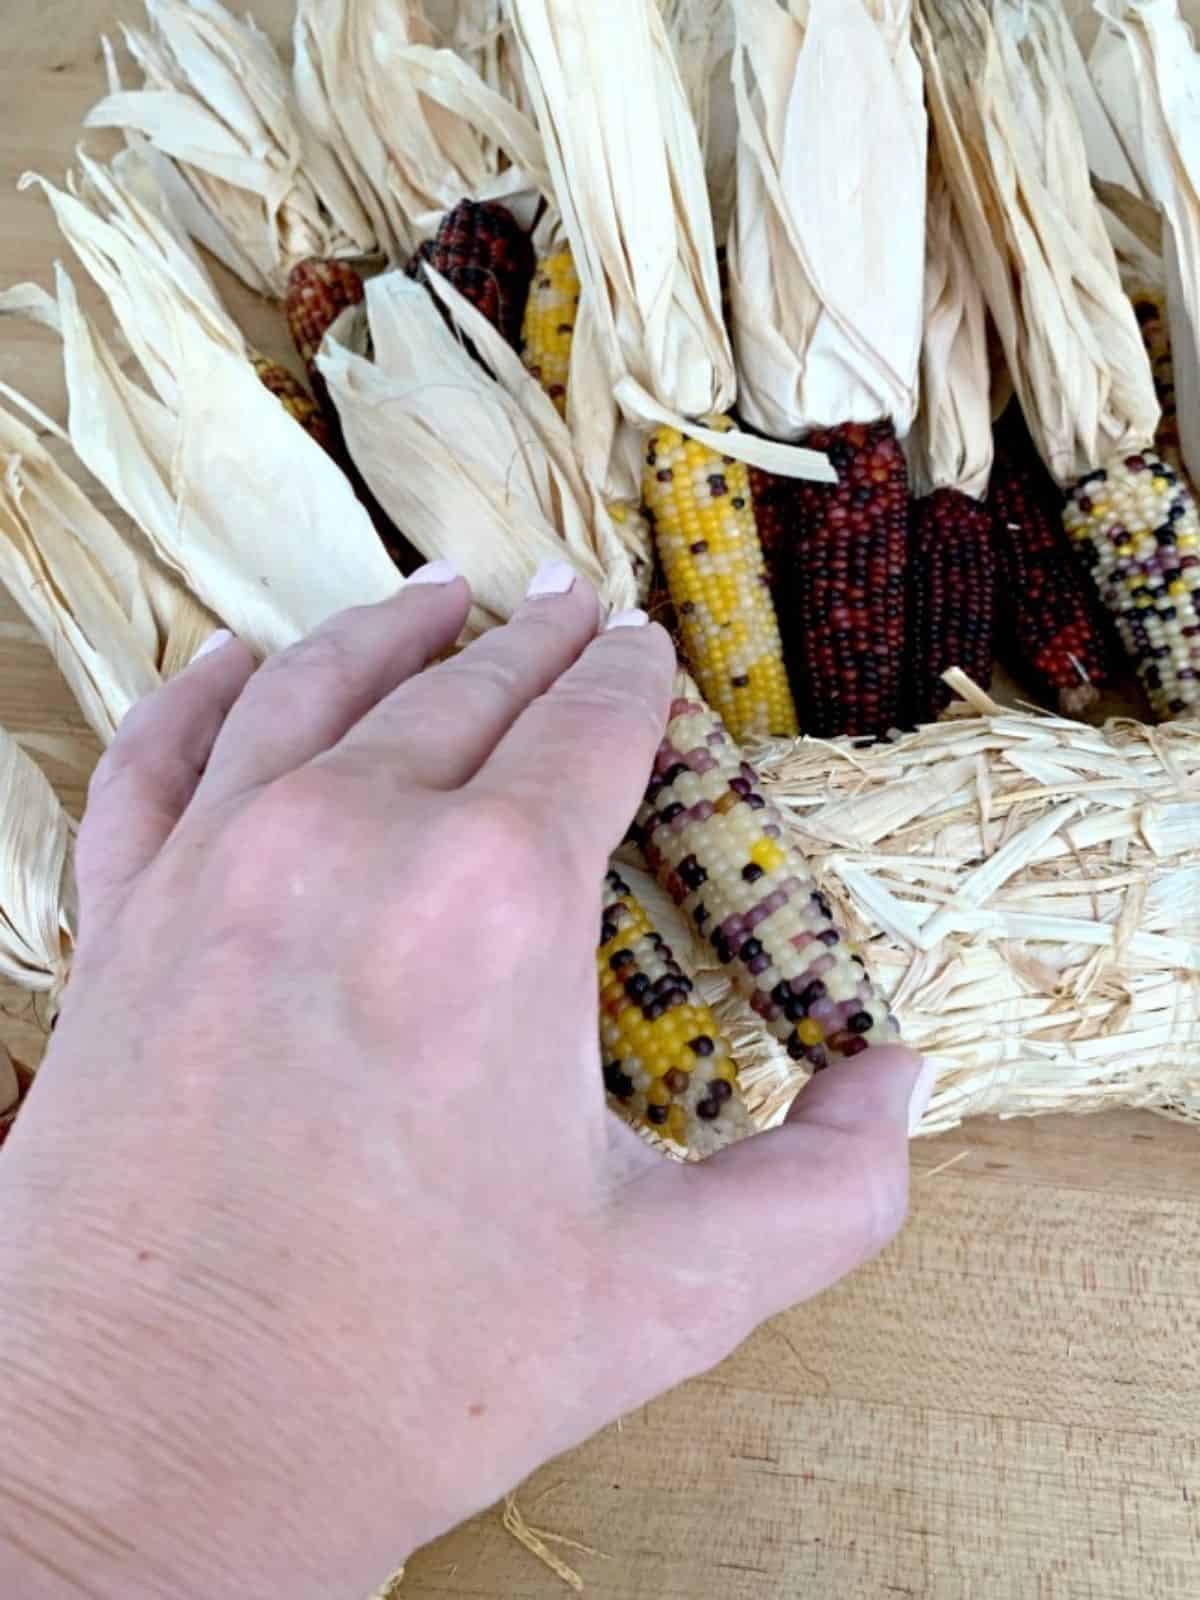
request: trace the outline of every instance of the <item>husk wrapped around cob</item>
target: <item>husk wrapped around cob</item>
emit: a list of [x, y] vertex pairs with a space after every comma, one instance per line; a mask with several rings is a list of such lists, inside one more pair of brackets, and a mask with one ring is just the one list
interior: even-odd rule
[[1192, 715], [1200, 705], [1200, 517], [1190, 491], [1152, 447], [1158, 416], [1152, 372], [1090, 181], [1086, 152], [1072, 106], [1047, 53], [1020, 8], [998, 0], [992, 16], [975, 0], [923, 6], [927, 85], [946, 169], [1021, 405], [1038, 449], [1067, 494], [1063, 523], [1115, 624], [1158, 718]]
[[906, 725], [935, 720], [954, 697], [943, 675], [957, 666], [985, 690], [990, 685], [993, 663], [996, 596], [996, 563], [991, 519], [984, 502], [992, 463], [990, 375], [984, 304], [936, 157], [931, 157], [927, 232], [924, 333], [922, 355], [923, 405], [909, 444], [914, 491], [908, 571], [907, 679], [904, 697]]
[[916, 413], [922, 326], [926, 172], [926, 124], [906, 0], [821, 0], [815, 4], [736, 0], [735, 93], [739, 136], [737, 200], [729, 243], [729, 283], [742, 412], [749, 423], [778, 438], [799, 439], [827, 453], [840, 478], [835, 488], [804, 481], [778, 489], [756, 480], [755, 501], [773, 504], [771, 567], [789, 671], [803, 730], [823, 736], [886, 734], [901, 716], [907, 540], [907, 473], [898, 440], [907, 434]]

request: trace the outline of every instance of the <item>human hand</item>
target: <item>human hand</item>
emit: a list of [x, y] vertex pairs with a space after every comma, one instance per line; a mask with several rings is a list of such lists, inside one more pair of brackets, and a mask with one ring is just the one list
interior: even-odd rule
[[606, 1112], [600, 1078], [594, 957], [605, 863], [635, 810], [667, 717], [674, 659], [663, 631], [635, 624], [598, 633], [598, 602], [588, 586], [552, 571], [512, 622], [436, 667], [467, 618], [468, 588], [435, 566], [388, 604], [338, 616], [309, 640], [259, 668], [236, 641], [210, 652], [133, 712], [98, 769], [78, 850], [82, 932], [71, 984], [47, 1062], [0, 1164], [0, 1345], [6, 1364], [6, 1447], [0, 1465], [0, 1590], [34, 1600], [50, 1596], [359, 1600], [412, 1548], [489, 1503], [544, 1460], [727, 1354], [764, 1318], [823, 1289], [891, 1238], [905, 1213], [910, 1098], [927, 1095], [918, 1059], [898, 1048], [868, 1053], [815, 1080], [787, 1126], [692, 1168], [666, 1162]]

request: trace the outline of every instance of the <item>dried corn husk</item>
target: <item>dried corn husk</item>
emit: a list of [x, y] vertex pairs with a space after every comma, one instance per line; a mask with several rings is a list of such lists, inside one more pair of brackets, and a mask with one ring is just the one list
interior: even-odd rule
[[735, 38], [732, 0], [659, 0], [703, 153], [717, 244], [725, 244], [730, 230], [736, 193], [737, 121], [733, 91], [732, 66]]
[[532, 573], [541, 560], [566, 559], [599, 588], [607, 603], [621, 608], [637, 604], [640, 577], [649, 577], [649, 551], [635, 543], [642, 531], [635, 523], [619, 531], [583, 475], [567, 428], [541, 387], [490, 324], [432, 271], [428, 278], [460, 329], [495, 375], [490, 377], [448, 327], [425, 288], [394, 272], [367, 284], [367, 314], [375, 361], [363, 359], [361, 328], [356, 339], [352, 312], [333, 327], [318, 362], [339, 410], [348, 444], [373, 493], [426, 557], [449, 559], [473, 584], [475, 632], [506, 620], [520, 603]]
[[282, 299], [291, 267], [307, 257], [359, 257], [376, 253], [381, 243], [336, 154], [298, 113], [287, 74], [273, 44], [249, 17], [240, 21], [215, 0], [145, 0], [151, 32], [123, 28], [124, 39], [144, 78], [141, 90], [123, 89], [111, 50], [107, 51], [111, 92], [86, 116], [85, 127], [119, 127], [135, 142], [145, 141], [157, 154], [156, 171], [178, 216], [190, 233], [259, 293]]
[[924, 0], [918, 32], [939, 153], [1029, 429], [1050, 468], [1062, 483], [1071, 483], [1116, 454], [1147, 446], [1154, 436], [1159, 416], [1151, 369], [1090, 182], [1087, 157], [1073, 105], [1036, 33], [1029, 33], [1021, 8], [996, 0], [992, 19], [978, 0]]
[[814, 426], [891, 418], [903, 437], [916, 413], [921, 336], [927, 139], [919, 69], [910, 44], [910, 0], [734, 0], [738, 36], [733, 69], [739, 134], [737, 203], [729, 251], [731, 304], [741, 387], [740, 406], [748, 422], [776, 437], [795, 438]]
[[[1200, 1123], [1200, 730], [1182, 725], [1153, 729], [1125, 720], [1098, 730], [1060, 718], [1009, 711], [952, 674], [974, 711], [865, 750], [846, 740], [776, 745], [755, 755], [768, 792], [789, 817], [797, 843], [899, 1019], [904, 1040], [937, 1064], [938, 1086], [923, 1132], [939, 1132], [977, 1114], [1022, 1115], [1139, 1105]], [[758, 1125], [779, 1122], [804, 1076], [733, 1000], [708, 946], [693, 941], [672, 908], [641, 881], [659, 926], [684, 960], [688, 951], [737, 1051], [741, 1082]]]
[[504, 64], [514, 53], [510, 35], [501, 60], [498, 45], [480, 38], [479, 27], [495, 20], [495, 6], [485, 6], [482, 19], [459, 14], [453, 29], [495, 77], [491, 83], [456, 49], [438, 49], [421, 0], [300, 0], [294, 29], [296, 94], [304, 114], [338, 151], [389, 257], [397, 263], [406, 260], [422, 240], [434, 234], [444, 214], [462, 199], [503, 201], [528, 228], [548, 187], [540, 136], [531, 120], [504, 91], [514, 80]]
[[600, 9], [582, 0], [511, 0], [511, 9], [561, 218], [583, 286], [568, 389], [569, 418], [588, 476], [615, 500], [630, 495], [626, 457], [612, 465], [617, 428], [613, 397], [625, 419], [641, 430], [671, 423], [725, 453], [784, 474], [834, 481], [826, 459], [818, 453], [791, 450], [735, 432], [718, 434], [695, 420], [730, 409], [736, 394], [736, 374], [723, 319], [714, 233], [701, 144], [657, 0], [612, 0]]
[[1140, 121], [1142, 170], [1151, 196], [1161, 209], [1165, 222], [1163, 233], [1166, 292], [1182, 453], [1193, 481], [1200, 481], [1200, 218], [1200, 55], [1174, 4], [1155, 0], [1109, 0], [1103, 12], [1123, 40]]
[[174, 579], [263, 655], [285, 646], [346, 605], [383, 599], [400, 581], [344, 474], [257, 379], [236, 329], [204, 303], [201, 287], [169, 249], [169, 236], [133, 226], [138, 213], [132, 201], [109, 222], [76, 197], [45, 186], [65, 234], [108, 299], [129, 345], [158, 398], [130, 378], [82, 311], [70, 277], [57, 268], [57, 304], [40, 291], [24, 287], [14, 297], [19, 305], [62, 333], [70, 408], [69, 437], [78, 456], [141, 530], [159, 562]]
[[946, 487], [980, 500], [987, 491], [993, 456], [991, 392], [985, 305], [939, 164], [931, 155], [928, 193], [924, 329], [921, 358], [922, 406], [909, 441], [909, 457], [915, 493], [922, 495]]
[[69, 855], [73, 826], [42, 771], [11, 736], [0, 728], [0, 843], [0, 977], [56, 999], [67, 974], [75, 929], [75, 897]]

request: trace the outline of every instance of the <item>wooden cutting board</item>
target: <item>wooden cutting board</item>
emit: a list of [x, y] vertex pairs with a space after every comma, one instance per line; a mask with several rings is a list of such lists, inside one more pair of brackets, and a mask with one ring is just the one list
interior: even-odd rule
[[[592, 1547], [594, 1555], [555, 1545], [597, 1600], [894, 1600], [1199, 1600], [1200, 1579], [1200, 1134], [1143, 1114], [1005, 1124], [987, 1122], [916, 1148], [912, 1223], [882, 1259], [836, 1291], [766, 1327], [729, 1362], [545, 1469], [518, 1497], [528, 1521]], [[103, 89], [97, 35], [117, 17], [138, 15], [130, 0], [43, 0], [10, 10], [0, 62], [0, 286], [29, 277], [45, 283], [59, 246], [45, 203], [12, 187], [27, 166], [59, 177], [75, 145], [82, 113]], [[506, 1532], [492, 1512], [411, 1560], [401, 1595], [462, 1600], [550, 1600], [569, 1591]], [[49, 656], [23, 637], [15, 608], [0, 599], [0, 721], [14, 731], [75, 732], [82, 726]], [[53, 342], [38, 332], [0, 326], [0, 374], [59, 417], [64, 407]], [[26, 999], [1, 995], [0, 1038], [19, 1054], [36, 1055], [42, 1041]], [[287, 349], [279, 318], [260, 307], [249, 313], [257, 343], [278, 353]], [[82, 771], [46, 763], [68, 804], [79, 807]], [[277, 28], [288, 8], [275, 0], [254, 5], [260, 22]]]

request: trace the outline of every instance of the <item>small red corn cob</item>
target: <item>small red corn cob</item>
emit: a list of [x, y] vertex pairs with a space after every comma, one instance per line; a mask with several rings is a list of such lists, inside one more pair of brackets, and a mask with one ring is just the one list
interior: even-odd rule
[[779, 492], [793, 512], [784, 528], [782, 557], [776, 557], [779, 609], [793, 692], [804, 732], [821, 737], [881, 737], [898, 725], [904, 665], [905, 595], [908, 522], [907, 465], [891, 421], [851, 423], [813, 430], [803, 443], [826, 453], [840, 477], [837, 486], [798, 480], [780, 481]]
[[430, 265], [491, 322], [516, 352], [521, 350], [524, 315], [536, 265], [532, 242], [505, 207], [495, 202], [478, 203], [465, 199], [444, 217], [434, 238], [424, 242], [408, 265], [407, 275], [422, 282], [424, 265]]
[[284, 408], [322, 448], [332, 455], [335, 450], [334, 435], [324, 410], [294, 375], [279, 363], [253, 351], [250, 358], [256, 373], [264, 387], [279, 399]]
[[9, 1103], [0, 1110], [0, 1147], [2, 1147], [13, 1125], [33, 1082], [35, 1074], [20, 1062], [12, 1058], [11, 1063], [17, 1086], [17, 1096], [15, 1102]]
[[1086, 575], [1080, 570], [1062, 527], [1063, 496], [1037, 455], [1022, 418], [1012, 412], [996, 430], [995, 456], [987, 504], [992, 516], [998, 579], [997, 637], [1000, 651], [1032, 674], [1043, 693], [1048, 693], [1066, 715], [1079, 715], [1112, 678], [1112, 648], [1109, 633]]
[[959, 667], [984, 689], [989, 688], [993, 669], [996, 572], [991, 516], [984, 505], [957, 490], [942, 487], [913, 504], [908, 574], [907, 667], [906, 709], [910, 723], [934, 722], [954, 696], [942, 679], [943, 672]]
[[402, 572], [409, 573], [421, 564], [422, 557], [397, 529], [362, 477], [347, 447], [339, 415], [316, 361], [327, 331], [344, 311], [365, 301], [364, 281], [347, 261], [309, 258], [291, 269], [284, 308], [294, 346], [305, 366], [328, 437], [327, 449], [345, 473], [362, 505], [367, 511], [388, 554]]
[[349, 262], [311, 258], [299, 263], [290, 273], [285, 302], [285, 312], [293, 342], [316, 392], [320, 392], [324, 382], [315, 363], [324, 335], [344, 310], [362, 303], [365, 296], [363, 280]]

